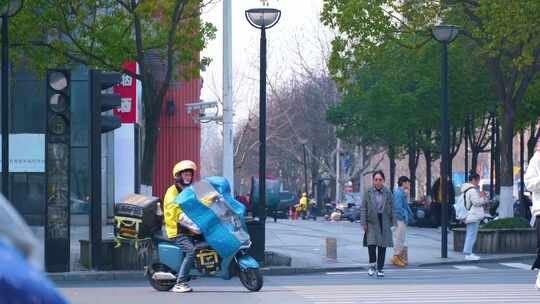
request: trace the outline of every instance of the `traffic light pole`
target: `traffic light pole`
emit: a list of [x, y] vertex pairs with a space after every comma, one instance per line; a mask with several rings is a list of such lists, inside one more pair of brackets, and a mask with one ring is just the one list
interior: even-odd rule
[[102, 243], [102, 218], [101, 173], [101, 134], [113, 131], [121, 126], [121, 121], [118, 117], [109, 115], [102, 115], [102, 112], [106, 112], [119, 107], [121, 103], [121, 98], [118, 94], [103, 92], [121, 83], [121, 74], [113, 72], [105, 72], [98, 70], [90, 70], [89, 74], [90, 94], [90, 116], [89, 141], [90, 193], [90, 217], [91, 269], [99, 269], [102, 265], [101, 245]]
[[89, 146], [89, 153], [90, 159], [89, 163], [90, 175], [90, 232], [91, 254], [91, 269], [99, 269], [101, 264], [102, 225], [101, 218], [101, 129], [101, 112], [99, 98], [101, 94], [101, 89], [99, 85], [100, 79], [101, 71], [92, 69], [89, 73], [90, 89], [90, 111]]
[[4, 16], [2, 19], [2, 71], [1, 76], [2, 98], [2, 118], [1, 126], [2, 132], [2, 193], [7, 200], [10, 200], [9, 187], [9, 105], [8, 101], [9, 97], [8, 88], [8, 77], [9, 73], [8, 66], [8, 52], [9, 48], [8, 43], [8, 17]]

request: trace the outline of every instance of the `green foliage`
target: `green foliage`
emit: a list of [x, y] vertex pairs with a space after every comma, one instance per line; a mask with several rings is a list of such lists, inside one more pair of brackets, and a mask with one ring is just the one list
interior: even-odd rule
[[[380, 51], [373, 61], [360, 67], [355, 76], [349, 83], [342, 103], [333, 107], [328, 113], [328, 120], [338, 126], [338, 135], [344, 138], [359, 138], [367, 144], [392, 145], [397, 151], [413, 141], [422, 147], [437, 151], [437, 146], [433, 142], [438, 137], [426, 136], [426, 130], [439, 130], [439, 94], [440, 90], [439, 69], [439, 60], [440, 44], [431, 41], [419, 49], [406, 49], [392, 42], [382, 46]], [[451, 125], [459, 128], [463, 125], [467, 114], [478, 119], [493, 105], [494, 96], [491, 82], [484, 66], [473, 65], [466, 51], [466, 41], [460, 39], [451, 46], [449, 71], [450, 85], [450, 117]]]
[[527, 0], [523, 1], [494, 0], [484, 1], [445, 1], [429, 0], [419, 1], [407, 0], [403, 1], [385, 0], [325, 0], [321, 17], [324, 24], [339, 31], [333, 43], [333, 50], [329, 66], [339, 83], [346, 85], [358, 66], [371, 61], [377, 56], [383, 45], [392, 42], [408, 48], [419, 48], [430, 38], [430, 30], [440, 19], [460, 26], [462, 35], [469, 38], [473, 44], [469, 54], [478, 56], [476, 60], [483, 63], [487, 59], [502, 60], [506, 62], [507, 71], [514, 67], [522, 71], [532, 67], [538, 62], [538, 48], [540, 41], [540, 28], [537, 23], [540, 18], [540, 1]]
[[520, 217], [516, 217], [514, 218], [507, 218], [494, 220], [486, 224], [482, 225], [481, 225], [480, 229], [508, 229], [527, 228], [531, 228], [529, 222], [527, 219]]
[[[459, 67], [453, 67], [455, 61], [450, 56], [450, 102], [458, 102], [459, 98], [468, 98], [469, 108], [450, 106], [451, 126], [464, 120], [455, 118], [472, 112], [475, 117], [482, 117], [475, 112], [481, 112], [493, 108], [491, 95], [495, 95], [502, 128], [501, 137], [501, 151], [503, 155], [512, 155], [512, 140], [516, 130], [516, 125], [522, 125], [534, 115], [538, 107], [537, 95], [527, 91], [535, 77], [540, 63], [540, 1], [530, 0], [517, 1], [501, 0], [425, 0], [421, 1], [413, 0], [325, 0], [321, 17], [323, 23], [337, 32], [336, 36], [332, 43], [332, 51], [329, 61], [330, 71], [343, 90], [347, 91], [356, 84], [353, 80], [360, 69], [377, 61], [378, 56], [390, 45], [400, 46], [403, 50], [423, 48], [431, 38], [431, 30], [436, 24], [443, 23], [453, 24], [460, 27], [460, 39], [464, 39], [461, 52], [466, 59], [460, 72]], [[475, 86], [473, 82], [463, 76], [482, 65], [487, 69], [490, 81], [480, 73], [476, 83], [487, 90], [484, 95], [469, 95], [454, 89]], [[501, 157], [501, 185], [512, 186], [512, 157]], [[455, 42], [450, 45], [449, 55], [453, 56], [457, 51]], [[427, 86], [425, 92], [429, 94], [431, 86]], [[480, 100], [483, 104], [471, 102], [476, 99]], [[506, 200], [505, 205], [512, 203]]]
[[518, 120], [516, 123], [516, 132], [523, 128], [528, 128], [531, 122], [537, 122], [540, 116], [540, 77], [537, 76], [531, 83], [528, 89], [523, 101], [521, 105], [518, 109]]
[[175, 73], [177, 77], [191, 78], [199, 73], [199, 53], [205, 46], [208, 39], [213, 39], [215, 30], [213, 25], [200, 21], [200, 8], [205, 2], [201, 0], [178, 0], [174, 1], [162, 0], [123, 1], [113, 0], [26, 0], [20, 13], [10, 20], [13, 24], [10, 28], [11, 42], [16, 48], [11, 57], [18, 63], [25, 62], [27, 67], [39, 72], [51, 68], [84, 64], [91, 68], [121, 71], [124, 63], [131, 60], [137, 60], [142, 55], [152, 52], [166, 61], [171, 57], [173, 65], [184, 65], [183, 74]]
[[[24, 63], [24, 67], [41, 74], [48, 68], [69, 67], [84, 65], [89, 68], [97, 68], [112, 71], [123, 72], [141, 80], [143, 95], [143, 108], [145, 140], [143, 154], [141, 183], [145, 185], [152, 185], [155, 159], [159, 131], [158, 126], [164, 99], [173, 79], [188, 79], [198, 76], [201, 64], [208, 64], [208, 58], [200, 59], [200, 52], [205, 47], [208, 40], [214, 38], [215, 28], [211, 24], [202, 22], [200, 17], [203, 7], [209, 0], [31, 0], [27, 0], [23, 10], [11, 20], [12, 47], [17, 48], [11, 54], [15, 63]], [[136, 74], [121, 68], [128, 61], [137, 61], [140, 68]]]

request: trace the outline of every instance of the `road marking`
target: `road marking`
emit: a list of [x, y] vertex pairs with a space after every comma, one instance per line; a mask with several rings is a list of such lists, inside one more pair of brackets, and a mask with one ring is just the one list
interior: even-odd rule
[[523, 263], [500, 263], [500, 265], [506, 266], [508, 267], [522, 269], [527, 270], [531, 270], [531, 266]]
[[[384, 272], [387, 273], [396, 273], [415, 272], [425, 272], [434, 271], [434, 269], [420, 268], [414, 268], [410, 269], [385, 269]], [[367, 270], [365, 271], [353, 271], [345, 272], [347, 271], [341, 272], [326, 272], [326, 275], [331, 275], [329, 276], [336, 275], [349, 275], [366, 274]]]
[[358, 274], [365, 274], [368, 272], [366, 271], [352, 271], [348, 272], [326, 272], [326, 275], [341, 275]]
[[[452, 285], [448, 286], [444, 285], [439, 285], [429, 286], [423, 291], [411, 290], [409, 286], [400, 285], [396, 286], [382, 285], [371, 285], [367, 286], [347, 285], [335, 286], [330, 289], [321, 289], [316, 286], [295, 287], [295, 293], [307, 300], [308, 302], [316, 304], [350, 304], [354, 303], [371, 304], [446, 304], [446, 303], [453, 304], [476, 303], [481, 304], [504, 304], [508, 303], [523, 304], [540, 303], [540, 293], [529, 284], [507, 285], [496, 284], [486, 285], [479, 284], [473, 287], [469, 286]], [[388, 292], [388, 288], [392, 288], [392, 292]]]
[[464, 265], [455, 265], [454, 268], [461, 270], [485, 270], [487, 269], [478, 266]]
[[349, 301], [319, 301], [317, 302], [313, 302], [316, 304], [353, 304], [357, 302]]

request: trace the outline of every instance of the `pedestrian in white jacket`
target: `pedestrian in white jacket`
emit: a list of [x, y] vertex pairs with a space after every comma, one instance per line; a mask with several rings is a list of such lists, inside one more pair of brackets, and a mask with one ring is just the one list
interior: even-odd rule
[[[535, 261], [532, 266], [532, 269], [540, 269], [540, 142], [536, 147], [536, 151], [530, 161], [524, 177], [524, 182], [527, 190], [533, 192], [533, 197], [532, 216], [536, 218], [535, 223], [536, 223], [537, 245], [537, 257]], [[536, 284], [536, 288], [540, 290], [540, 271], [537, 277]]]
[[466, 225], [466, 237], [463, 251], [466, 260], [479, 260], [480, 258], [472, 252], [475, 244], [480, 223], [485, 217], [484, 206], [488, 201], [484, 193], [479, 191], [480, 177], [477, 173], [473, 172], [469, 175], [469, 182], [462, 185], [462, 195], [464, 195], [464, 201], [465, 207], [468, 211], [465, 221]]

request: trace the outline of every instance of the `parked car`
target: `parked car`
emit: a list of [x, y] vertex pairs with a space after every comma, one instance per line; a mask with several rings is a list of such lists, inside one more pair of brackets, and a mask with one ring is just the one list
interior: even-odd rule
[[342, 219], [345, 219], [350, 221], [351, 222], [361, 221], [360, 220], [361, 212], [360, 205], [354, 204], [349, 204], [348, 208], [347, 208], [342, 217]]

